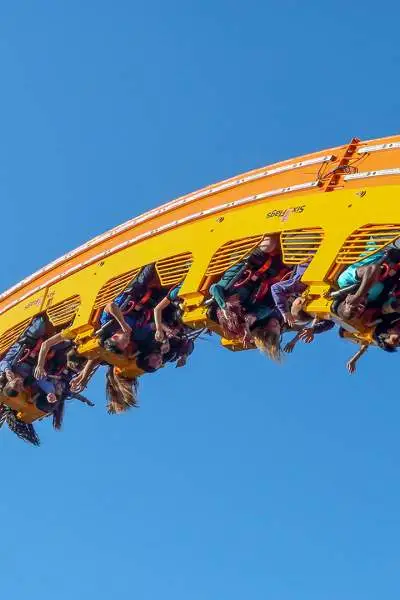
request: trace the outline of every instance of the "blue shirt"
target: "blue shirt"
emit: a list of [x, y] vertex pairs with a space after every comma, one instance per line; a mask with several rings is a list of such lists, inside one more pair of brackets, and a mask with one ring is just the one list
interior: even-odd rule
[[[128, 297], [128, 294], [124, 293], [119, 294], [113, 301], [113, 303], [117, 305], [119, 307], [121, 307], [124, 302]], [[112, 319], [112, 316], [106, 311], [104, 309], [100, 317], [100, 323], [102, 326], [104, 325]]]
[[55, 387], [54, 382], [49, 379], [45, 377], [44, 377], [37, 380], [36, 381], [37, 386], [46, 394], [53, 393], [55, 393]]
[[21, 352], [23, 348], [23, 344], [17, 342], [13, 344], [0, 362], [0, 374], [5, 372], [7, 370], [11, 370], [15, 373], [24, 377], [30, 376], [33, 371], [33, 366], [28, 363], [19, 363], [17, 362], [20, 357], [22, 353]]

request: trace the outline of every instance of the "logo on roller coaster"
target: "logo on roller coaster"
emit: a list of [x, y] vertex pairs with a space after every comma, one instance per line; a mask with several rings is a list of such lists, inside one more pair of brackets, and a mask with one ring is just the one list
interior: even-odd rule
[[304, 211], [305, 205], [300, 205], [298, 206], [297, 206], [282, 210], [275, 210], [270, 212], [266, 214], [266, 218], [269, 218], [280, 217], [281, 221], [283, 222], [287, 221], [292, 213], [297, 214], [301, 213]]
[[42, 298], [41, 297], [27, 303], [24, 307], [25, 311], [26, 310], [34, 306], [40, 306], [41, 302], [42, 302]]

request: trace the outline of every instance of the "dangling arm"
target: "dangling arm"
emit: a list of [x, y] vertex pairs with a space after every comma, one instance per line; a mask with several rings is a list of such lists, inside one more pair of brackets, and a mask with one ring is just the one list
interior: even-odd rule
[[131, 332], [131, 328], [128, 324], [125, 319], [122, 311], [120, 307], [114, 302], [110, 302], [112, 303], [107, 304], [104, 310], [112, 316], [117, 322], [120, 326], [124, 334], [130, 337]]
[[58, 333], [44, 341], [40, 348], [38, 359], [36, 367], [34, 371], [34, 375], [35, 379], [40, 379], [46, 376], [46, 372], [44, 367], [46, 360], [48, 354], [51, 348], [64, 340], [62, 333]]
[[98, 363], [97, 359], [89, 359], [79, 374], [71, 380], [70, 388], [74, 393], [79, 392], [84, 388], [90, 375], [91, 375]]
[[347, 363], [347, 368], [350, 374], [354, 373], [356, 369], [356, 364], [361, 357], [367, 350], [369, 346], [369, 344], [365, 343], [363, 343], [360, 348], [351, 358]]

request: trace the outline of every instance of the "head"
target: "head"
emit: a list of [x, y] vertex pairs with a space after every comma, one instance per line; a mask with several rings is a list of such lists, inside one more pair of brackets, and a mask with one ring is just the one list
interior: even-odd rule
[[387, 334], [384, 335], [384, 343], [388, 346], [393, 347], [391, 348], [396, 348], [400, 346], [400, 332], [396, 329], [389, 329], [387, 333]]
[[138, 384], [136, 378], [131, 379], [121, 376], [119, 370], [114, 367], [110, 366], [106, 376], [107, 413], [112, 414], [116, 414], [124, 412], [131, 407], [136, 405], [137, 399], [137, 390]]
[[357, 304], [352, 304], [348, 301], [347, 297], [338, 305], [336, 310], [337, 314], [341, 319], [346, 320], [350, 320], [355, 318], [362, 317], [361, 316], [365, 310], [365, 306], [361, 303]]
[[67, 367], [71, 370], [75, 372], [79, 372], [85, 365], [86, 361], [87, 363], [87, 358], [82, 356], [77, 353], [75, 349], [70, 349], [67, 353], [66, 357], [67, 359]]
[[123, 354], [127, 349], [129, 345], [130, 341], [129, 337], [121, 331], [114, 333], [110, 338], [105, 340], [103, 345], [105, 349], [111, 352], [118, 354]]
[[9, 382], [3, 387], [2, 392], [3, 395], [8, 397], [9, 398], [17, 397], [19, 394], [19, 392], [13, 388], [10, 382]]
[[245, 312], [241, 304], [238, 296], [230, 298], [225, 310], [218, 308], [216, 313], [217, 319], [222, 329], [224, 337], [227, 339], [233, 339], [242, 338], [245, 334]]
[[153, 372], [157, 370], [162, 367], [163, 363], [163, 356], [161, 352], [153, 352], [144, 356], [139, 356], [136, 361], [138, 367], [142, 370], [146, 372]]
[[265, 235], [259, 245], [259, 249], [264, 252], [266, 253], [270, 253], [274, 252], [277, 248], [279, 244], [279, 234], [274, 234], [270, 235]]
[[281, 338], [281, 326], [279, 321], [272, 316], [262, 328], [256, 328], [253, 333], [253, 340], [257, 348], [275, 362], [279, 362], [282, 360], [282, 356], [280, 344]]
[[19, 394], [24, 391], [24, 382], [23, 378], [19, 376], [15, 376], [12, 380], [7, 382], [3, 389], [3, 393], [8, 396], [11, 397], [15, 397]]
[[294, 318], [298, 321], [310, 321], [312, 317], [305, 312], [304, 307], [306, 303], [306, 298], [302, 296], [298, 296], [300, 297], [295, 298], [291, 306], [291, 313]]
[[379, 340], [378, 344], [379, 348], [389, 353], [395, 353], [397, 350], [397, 345], [395, 346], [387, 342], [387, 340], [384, 336]]

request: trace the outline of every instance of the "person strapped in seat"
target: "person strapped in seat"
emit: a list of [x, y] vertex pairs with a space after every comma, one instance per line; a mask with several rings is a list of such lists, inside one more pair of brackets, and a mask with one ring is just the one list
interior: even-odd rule
[[55, 392], [55, 388], [44, 375], [34, 380], [33, 375], [40, 349], [45, 339], [54, 329], [45, 316], [39, 316], [34, 318], [32, 322], [27, 328], [19, 339], [10, 348], [0, 362], [0, 375], [5, 379], [2, 393], [7, 396], [11, 397], [16, 396], [23, 391], [27, 391], [34, 381], [37, 386], [45, 392], [47, 400], [50, 404], [54, 404], [57, 400]]
[[103, 344], [108, 350], [119, 353], [125, 353], [131, 340], [132, 333], [135, 329], [148, 325], [152, 320], [153, 308], [159, 299], [160, 291], [154, 284], [156, 277], [155, 263], [144, 266], [139, 273], [121, 294], [116, 297], [113, 302], [106, 305], [100, 317], [100, 323], [101, 327], [98, 333]]
[[[367, 307], [373, 305], [378, 306], [382, 306], [387, 298], [385, 292], [385, 280], [390, 277], [395, 277], [398, 281], [399, 274], [400, 250], [392, 244], [385, 249], [365, 257], [348, 267], [342, 272], [337, 281], [338, 286], [342, 289], [352, 286], [358, 286], [356, 292], [347, 294], [337, 307], [337, 315], [342, 319], [348, 320], [361, 317]], [[373, 251], [376, 247], [375, 241], [370, 241], [367, 246], [367, 252]]]
[[225, 337], [229, 339], [242, 338], [246, 335], [245, 317], [246, 309], [252, 310], [255, 305], [265, 303], [270, 289], [274, 282], [278, 281], [288, 272], [288, 268], [283, 265], [280, 252], [279, 235], [269, 235], [264, 237], [258, 247], [243, 261], [235, 265], [226, 271], [218, 282], [210, 286], [210, 294], [217, 306], [211, 306], [209, 313], [210, 318], [215, 318], [221, 326]]

